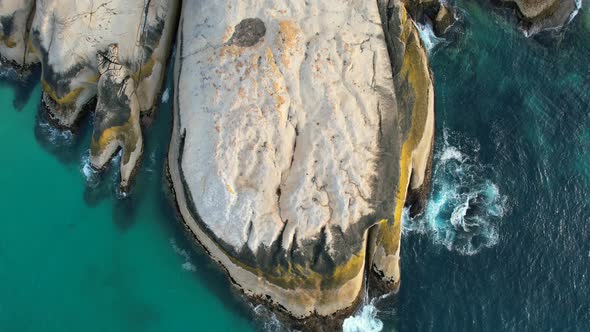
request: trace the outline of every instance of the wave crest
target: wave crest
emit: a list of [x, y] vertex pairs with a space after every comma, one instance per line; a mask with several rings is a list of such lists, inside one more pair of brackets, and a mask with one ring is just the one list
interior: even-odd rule
[[434, 243], [444, 246], [449, 250], [465, 255], [472, 255], [477, 253], [483, 248], [495, 246], [499, 241], [499, 226], [506, 209], [507, 198], [501, 194], [498, 186], [486, 177], [489, 168], [479, 162], [476, 157], [479, 151], [479, 144], [475, 141], [450, 132], [446, 128], [443, 133], [443, 142], [437, 144], [437, 152], [434, 157], [434, 168], [432, 176], [432, 185], [431, 196], [422, 215], [410, 219], [408, 209], [404, 210], [403, 223], [403, 232], [425, 234], [431, 238]]

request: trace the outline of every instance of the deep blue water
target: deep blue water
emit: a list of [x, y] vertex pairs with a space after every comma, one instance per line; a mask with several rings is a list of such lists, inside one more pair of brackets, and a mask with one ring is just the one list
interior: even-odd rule
[[461, 0], [456, 3], [461, 10], [462, 24], [461, 31], [432, 49], [431, 65], [435, 80], [436, 108], [436, 149], [431, 198], [424, 215], [413, 220], [406, 220], [402, 250], [402, 286], [397, 299], [382, 301], [378, 306], [384, 321], [402, 331], [590, 331], [590, 63], [590, 17], [586, 2], [581, 13], [560, 33], [546, 33], [527, 40], [503, 12], [471, 0]]

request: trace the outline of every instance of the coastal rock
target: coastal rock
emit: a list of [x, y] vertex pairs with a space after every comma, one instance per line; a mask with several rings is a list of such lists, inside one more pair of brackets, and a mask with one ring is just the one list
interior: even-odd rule
[[43, 89], [42, 100], [44, 109], [56, 126], [67, 128], [73, 127], [83, 110], [93, 110], [97, 98], [95, 125], [91, 146], [91, 164], [96, 168], [102, 168], [120, 147], [124, 151], [121, 166], [121, 188], [126, 189], [142, 152], [142, 136], [139, 121], [140, 115], [149, 115], [158, 101], [167, 61], [176, 29], [179, 1], [152, 0], [147, 2], [138, 0], [128, 1], [27, 0], [23, 1], [4, 1], [0, 6], [0, 13], [8, 13], [0, 20], [4, 33], [0, 52], [6, 59], [19, 64], [25, 64], [38, 59], [42, 66], [41, 84]]
[[579, 9], [581, 5], [581, 0], [501, 0], [508, 4], [514, 4], [517, 8], [519, 12], [525, 34], [530, 36], [545, 30], [557, 29], [568, 23]]
[[370, 268], [389, 284], [397, 285], [399, 281], [399, 247], [401, 215], [409, 189], [419, 191], [426, 188], [433, 136], [433, 93], [426, 55], [414, 26], [400, 1], [318, 1], [296, 2], [278, 0], [267, 3], [234, 0], [219, 2], [192, 0], [183, 3], [176, 60], [174, 125], [169, 154], [169, 172], [179, 209], [188, 229], [245, 293], [272, 303], [297, 318], [338, 314], [352, 310], [362, 294], [366, 272]]
[[97, 104], [95, 112], [94, 129], [91, 142], [90, 157], [91, 164], [94, 168], [102, 169], [118, 149], [122, 148], [122, 158], [120, 164], [121, 172], [121, 185], [123, 189], [128, 187], [130, 179], [143, 148], [143, 142], [139, 120], [140, 112], [140, 104], [136, 90], [132, 71], [120, 62], [117, 45], [113, 44], [109, 46], [108, 52], [98, 54], [99, 69], [100, 77], [98, 83], [98, 89]]
[[38, 61], [38, 60], [29, 43], [29, 29], [33, 15], [35, 0], [6, 0], [0, 2], [0, 53], [4, 61], [22, 67], [28, 66]]
[[441, 36], [445, 34], [450, 27], [457, 21], [452, 11], [445, 5], [440, 5], [439, 9], [436, 16], [434, 20], [434, 31], [437, 36]]

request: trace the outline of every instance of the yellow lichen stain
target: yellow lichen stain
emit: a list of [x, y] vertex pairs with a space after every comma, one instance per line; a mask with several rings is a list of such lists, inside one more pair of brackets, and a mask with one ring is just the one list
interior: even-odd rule
[[129, 161], [131, 154], [136, 150], [139, 133], [136, 132], [132, 123], [131, 117], [125, 124], [105, 129], [100, 135], [98, 141], [96, 141], [93, 134], [91, 142], [90, 151], [93, 156], [99, 156], [106, 147], [114, 140], [116, 140], [123, 143], [123, 164], [125, 164]]
[[73, 107], [75, 103], [84, 89], [83, 87], [78, 87], [74, 89], [62, 97], [58, 97], [51, 85], [47, 83], [44, 79], [41, 79], [41, 83], [43, 91], [54, 101], [57, 105], [65, 107]]
[[403, 210], [407, 196], [412, 167], [412, 155], [414, 150], [418, 145], [423, 135], [429, 110], [429, 97], [431, 81], [429, 69], [426, 56], [415, 27], [411, 21], [406, 15], [405, 9], [402, 5], [403, 15], [402, 20], [404, 24], [402, 33], [406, 46], [403, 65], [399, 75], [406, 80], [415, 95], [415, 103], [412, 109], [411, 127], [408, 136], [403, 144], [400, 159], [400, 173], [398, 185], [398, 191], [395, 200], [395, 209], [392, 223], [386, 220], [380, 222], [380, 229], [377, 243], [385, 249], [386, 255], [394, 255], [398, 251], [400, 242]]
[[221, 48], [220, 55], [222, 57], [234, 57], [232, 58], [240, 57], [243, 55], [248, 48], [242, 47], [235, 45], [225, 45]]
[[281, 58], [286, 68], [290, 68], [291, 58], [296, 49], [297, 45], [298, 39], [302, 33], [300, 28], [296, 22], [288, 20], [284, 20], [279, 23], [279, 29], [280, 45], [282, 50], [282, 54]]
[[4, 43], [5, 44], [7, 48], [12, 48], [16, 47], [17, 43], [11, 36], [0, 35], [0, 41]]
[[156, 59], [153, 56], [148, 59], [148, 61], [144, 64], [134, 73], [132, 75], [133, 80], [139, 85], [144, 79], [149, 77], [152, 75], [154, 67], [156, 63]]
[[268, 78], [272, 81], [272, 91], [269, 92], [275, 99], [275, 106], [278, 111], [281, 107], [286, 101], [285, 95], [285, 89], [278, 80], [278, 78], [282, 77], [281, 73], [276, 64], [274, 56], [270, 48], [268, 46], [265, 53], [267, 62], [269, 66], [269, 72], [266, 73]]
[[230, 184], [226, 183], [226, 189], [227, 189], [229, 193], [234, 194], [235, 194], [235, 191], [233, 189]]
[[228, 26], [224, 31], [223, 39], [222, 41], [223, 43], [227, 43], [230, 39], [232, 36], [234, 32], [234, 27], [230, 26]]

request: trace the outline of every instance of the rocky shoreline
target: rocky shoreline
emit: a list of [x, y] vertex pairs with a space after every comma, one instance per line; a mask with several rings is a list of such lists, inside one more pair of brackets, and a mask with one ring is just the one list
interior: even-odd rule
[[[142, 117], [150, 116], [158, 102], [168, 57], [175, 37], [177, 48], [174, 72], [173, 124], [166, 168], [168, 187], [185, 231], [224, 269], [234, 285], [255, 302], [269, 306], [294, 328], [333, 330], [358, 307], [367, 289], [380, 293], [396, 292], [400, 285], [402, 209], [409, 207], [412, 214], [420, 214], [428, 197], [434, 144], [434, 87], [428, 57], [416, 23], [431, 24], [436, 35], [443, 36], [456, 21], [453, 7], [437, 1], [385, 0], [369, 3], [348, 0], [309, 1], [297, 4], [280, 0], [270, 9], [257, 2], [230, 0], [221, 3], [201, 0], [180, 1], [120, 2], [84, 4], [71, 0], [70, 6], [55, 0], [8, 1], [12, 6], [0, 7], [1, 26], [0, 51], [3, 63], [19, 67], [42, 66], [42, 110], [55, 127], [68, 129], [76, 126], [81, 114], [95, 112], [90, 154], [90, 165], [99, 171], [121, 150], [120, 188], [127, 192], [143, 156]], [[517, 9], [526, 35], [561, 26], [569, 21], [578, 5], [577, 1], [503, 0], [498, 4]]]

